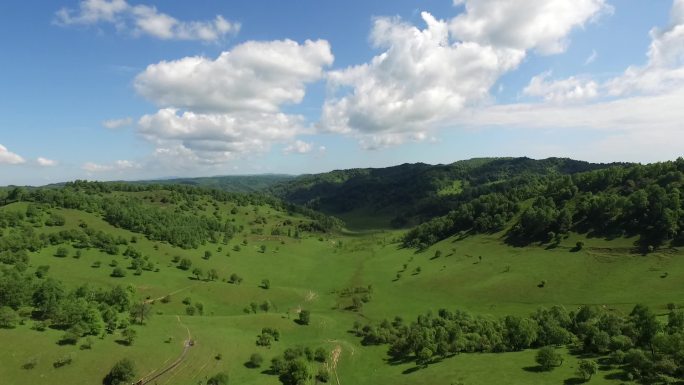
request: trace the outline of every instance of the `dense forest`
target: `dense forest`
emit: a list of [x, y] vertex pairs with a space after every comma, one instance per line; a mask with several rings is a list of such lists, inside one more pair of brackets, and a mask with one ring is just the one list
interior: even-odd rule
[[676, 161], [644, 165], [625, 165], [567, 175], [551, 175], [543, 177], [524, 177], [517, 183], [506, 182], [477, 188], [477, 191], [465, 192], [460, 196], [461, 204], [446, 215], [429, 220], [408, 232], [404, 239], [404, 246], [423, 248], [437, 241], [461, 232], [487, 233], [505, 230], [509, 221], [515, 220], [507, 235], [507, 241], [514, 245], [525, 245], [533, 242], [556, 243], [570, 231], [609, 238], [628, 236], [639, 236], [638, 246], [645, 252], [672, 242], [673, 246], [684, 242], [684, 224], [683, 199], [680, 190], [684, 181], [684, 159], [680, 158]]
[[447, 165], [405, 164], [387, 168], [338, 170], [327, 173], [301, 176], [293, 180], [275, 185], [269, 191], [287, 201], [303, 205], [335, 215], [362, 208], [370, 217], [378, 212], [388, 213], [394, 218], [392, 224], [401, 227], [419, 223], [436, 216], [443, 215], [456, 208], [462, 203], [489, 192], [496, 192], [523, 184], [527, 184], [529, 180], [550, 175], [565, 175], [617, 166], [614, 164], [595, 164], [567, 159], [555, 158], [536, 160], [525, 158], [479, 158], [452, 163]]

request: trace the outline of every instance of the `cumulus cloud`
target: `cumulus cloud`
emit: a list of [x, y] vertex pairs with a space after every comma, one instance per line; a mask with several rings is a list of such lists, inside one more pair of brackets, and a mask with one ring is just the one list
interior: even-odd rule
[[644, 66], [630, 66], [623, 75], [612, 80], [606, 85], [610, 94], [614, 96], [620, 96], [635, 93], [658, 93], [684, 86], [684, 0], [675, 0], [671, 12], [669, 25], [664, 29], [655, 28], [650, 31], [651, 41], [647, 55], [648, 61]]
[[103, 121], [102, 124], [105, 128], [112, 129], [116, 129], [126, 127], [132, 125], [133, 121], [134, 120], [130, 117], [125, 117], [127, 118], [116, 119], [112, 119]]
[[25, 163], [25, 159], [17, 154], [10, 151], [4, 146], [0, 143], [0, 164], [20, 164]]
[[675, 0], [672, 7], [670, 24], [664, 29], [651, 29], [651, 40], [645, 65], [628, 67], [620, 76], [600, 82], [589, 79], [586, 75], [551, 81], [549, 72], [533, 77], [523, 94], [543, 98], [542, 103], [519, 103], [470, 109], [454, 120], [453, 124], [465, 127], [495, 127], [513, 129], [555, 130], [562, 129], [600, 131], [601, 139], [587, 142], [582, 148], [574, 149], [573, 155], [588, 159], [604, 161], [617, 159], [641, 161], [645, 160], [660, 161], [680, 156], [684, 135], [681, 125], [684, 118], [684, 28], [684, 0]]
[[203, 57], [190, 57], [151, 65], [135, 79], [135, 88], [143, 96], [162, 107], [158, 112], [141, 117], [138, 122], [138, 131], [142, 136], [156, 145], [160, 158], [171, 152], [180, 152], [193, 161], [213, 164], [225, 162], [241, 155], [266, 151], [274, 142], [290, 142], [299, 134], [307, 131], [306, 122], [302, 116], [282, 112], [283, 105], [301, 103], [306, 91], [306, 85], [323, 77], [323, 68], [332, 64], [333, 58], [328, 41], [307, 41], [302, 44], [289, 40], [263, 42], [247, 42], [221, 54], [214, 60]]
[[546, 72], [532, 78], [528, 86], [523, 90], [523, 94], [528, 96], [539, 97], [548, 102], [560, 103], [563, 102], [578, 102], [585, 101], [596, 98], [599, 93], [599, 86], [597, 82], [589, 79], [583, 79], [575, 77], [570, 77], [566, 79], [551, 81], [547, 80], [551, 77], [551, 72]]
[[305, 154], [311, 152], [314, 146], [313, 143], [305, 142], [300, 140], [296, 140], [296, 141], [284, 148], [283, 152], [286, 154]]
[[37, 164], [43, 167], [50, 167], [55, 166], [57, 165], [57, 161], [50, 159], [42, 157], [38, 157], [36, 160]]
[[78, 9], [63, 8], [56, 12], [55, 21], [58, 25], [66, 26], [71, 25], [92, 25], [100, 23], [111, 23], [119, 30], [131, 31], [135, 35], [145, 35], [166, 40], [197, 40], [207, 42], [213, 42], [221, 39], [228, 35], [238, 33], [241, 24], [228, 21], [222, 15], [217, 15], [213, 20], [203, 21], [180, 21], [169, 15], [158, 11], [155, 6], [141, 5], [131, 5], [124, 0], [84, 0], [79, 3]]
[[165, 61], [148, 66], [145, 71], [136, 77], [134, 85], [138, 93], [159, 105], [192, 110], [198, 112], [218, 112], [247, 111], [277, 112], [282, 104], [295, 104], [301, 102], [305, 94], [305, 84], [323, 77], [323, 67], [332, 65], [333, 59], [329, 43], [323, 40], [312, 41], [308, 40], [303, 44], [288, 40], [260, 42], [252, 41], [238, 45], [230, 51], [222, 52], [216, 60], [204, 57], [187, 57], [173, 61]]
[[556, 53], [564, 50], [569, 32], [610, 10], [603, 0], [580, 0], [571, 2], [563, 0], [527, 0], [523, 2], [478, 0], [456, 1], [465, 5], [465, 11], [449, 21], [437, 19], [427, 12], [421, 14], [426, 27], [421, 29], [396, 18], [379, 18], [375, 20], [370, 40], [375, 47], [384, 51], [367, 63], [332, 72], [328, 75], [329, 95], [324, 104], [319, 128], [324, 131], [343, 133], [358, 137], [362, 146], [369, 149], [390, 146], [427, 136], [430, 130], [449, 124], [465, 109], [489, 101], [491, 88], [503, 74], [517, 68], [531, 49], [545, 53]]
[[187, 111], [181, 113], [174, 108], [160, 109], [157, 113], [143, 116], [138, 123], [140, 135], [157, 145], [157, 149], [181, 148], [192, 152], [197, 160], [208, 163], [220, 163], [233, 159], [239, 155], [257, 152], [264, 152], [270, 148], [271, 143], [289, 140], [302, 131], [304, 119], [300, 116], [277, 113], [253, 112], [244, 112], [225, 114], [196, 113]]
[[583, 26], [589, 21], [594, 20], [603, 14], [612, 12], [612, 8], [603, 0], [532, 0], [512, 1], [490, 0], [457, 0], [453, 3], [465, 5], [465, 11], [451, 21], [450, 28], [454, 36], [459, 40], [476, 42], [480, 44], [523, 50], [533, 49], [542, 54], [551, 54], [563, 52], [567, 48], [569, 34], [574, 28]]
[[91, 173], [95, 173], [117, 171], [122, 171], [141, 168], [141, 167], [138, 163], [128, 160], [118, 160], [113, 163], [109, 164], [101, 164], [90, 162], [83, 164], [81, 168], [85, 171]]

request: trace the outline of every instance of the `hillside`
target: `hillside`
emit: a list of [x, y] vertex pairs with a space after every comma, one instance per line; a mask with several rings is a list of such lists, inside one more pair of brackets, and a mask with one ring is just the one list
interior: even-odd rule
[[133, 184], [156, 185], [184, 185], [214, 189], [237, 193], [252, 193], [264, 191], [275, 185], [294, 179], [296, 176], [273, 174], [264, 174], [260, 175], [237, 175], [189, 178], [173, 178], [130, 182]]
[[339, 170], [327, 173], [301, 176], [272, 186], [270, 190], [273, 194], [287, 201], [306, 206], [347, 220], [353, 227], [369, 220], [376, 222], [378, 217], [382, 218], [381, 227], [403, 227], [417, 224], [434, 217], [445, 214], [467, 200], [481, 194], [483, 190], [493, 191], [525, 182], [530, 179], [554, 175], [566, 175], [618, 166], [618, 164], [596, 164], [568, 159], [554, 158], [535, 160], [527, 158], [481, 158], [455, 162], [447, 165], [405, 164], [388, 168]]
[[[72, 182], [58, 188], [0, 190], [0, 340], [17, 348], [0, 351], [0, 377], [12, 384], [101, 383], [116, 362], [128, 357], [136, 367], [128, 383], [139, 380], [168, 385], [195, 383], [225, 372], [232, 383], [277, 384], [351, 383], [360, 385], [386, 383], [411, 385], [453, 383], [473, 385], [516, 384], [546, 385], [582, 382], [576, 371], [583, 359], [600, 362], [591, 384], [655, 383], [683, 377], [684, 359], [680, 349], [684, 328], [684, 285], [684, 253], [676, 247], [682, 216], [675, 199], [682, 179], [682, 160], [654, 165], [595, 166], [561, 160], [532, 161], [545, 176], [523, 174], [529, 160], [470, 160], [467, 166], [491, 171], [479, 177], [472, 171], [462, 190], [445, 178], [442, 187], [482, 212], [477, 217], [505, 215], [501, 228], [482, 228], [437, 217], [412, 230], [347, 231], [335, 218], [262, 194], [242, 194], [183, 185]], [[599, 200], [596, 207], [627, 214], [626, 206], [607, 206], [605, 202], [632, 202], [644, 192], [649, 224], [657, 207], [672, 212], [674, 234], [643, 254], [637, 247], [641, 234], [630, 230], [628, 218], [613, 213], [604, 233], [581, 226], [599, 219], [576, 221], [558, 238], [512, 243], [511, 235], [530, 228], [525, 218], [549, 218], [548, 226], [557, 225], [557, 210], [579, 210], [589, 194]], [[534, 360], [541, 348], [551, 345], [551, 368], [541, 368]], [[491, 194], [514, 203], [501, 205]], [[417, 164], [416, 169], [436, 167]]]

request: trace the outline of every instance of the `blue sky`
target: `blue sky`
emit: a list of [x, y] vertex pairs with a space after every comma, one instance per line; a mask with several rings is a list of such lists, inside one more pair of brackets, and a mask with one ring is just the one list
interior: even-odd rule
[[42, 184], [79, 178], [104, 180], [261, 173], [307, 173], [354, 167], [378, 167], [410, 162], [444, 163], [479, 156], [564, 156], [593, 161], [662, 161], [682, 156], [684, 105], [684, 0], [495, 0], [299, 1], [209, 1], [68, 0], [7, 2], [0, 3], [0, 184]]

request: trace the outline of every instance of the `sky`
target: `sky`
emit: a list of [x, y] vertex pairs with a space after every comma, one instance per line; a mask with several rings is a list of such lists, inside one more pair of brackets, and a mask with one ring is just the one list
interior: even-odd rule
[[77, 179], [122, 180], [262, 173], [302, 174], [357, 167], [382, 167], [404, 163], [449, 163], [463, 159], [494, 156], [567, 157], [596, 162], [630, 161], [643, 163], [672, 160], [684, 154], [684, 0], [349, 0], [345, 1], [217, 0], [177, 1], [133, 0], [28, 0], [0, 2], [0, 185], [37, 185]]

